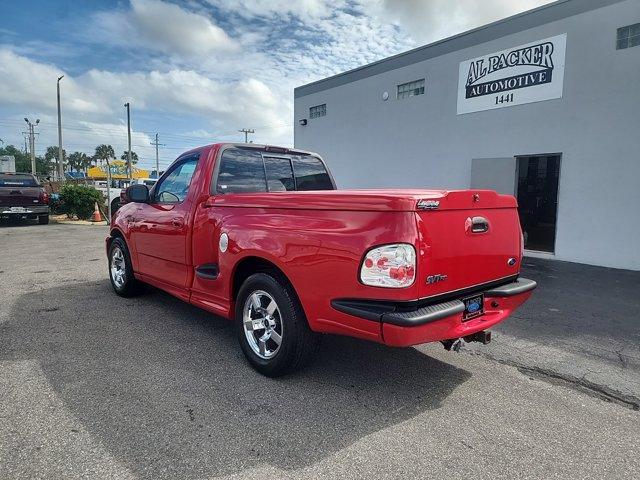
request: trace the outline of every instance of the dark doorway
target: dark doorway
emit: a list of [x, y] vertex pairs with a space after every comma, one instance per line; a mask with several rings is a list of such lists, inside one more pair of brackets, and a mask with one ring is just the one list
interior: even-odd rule
[[516, 157], [518, 177], [517, 194], [520, 219], [525, 239], [525, 249], [553, 253], [555, 248], [558, 190], [561, 154], [550, 154], [548, 155], [540, 155], [520, 156]]

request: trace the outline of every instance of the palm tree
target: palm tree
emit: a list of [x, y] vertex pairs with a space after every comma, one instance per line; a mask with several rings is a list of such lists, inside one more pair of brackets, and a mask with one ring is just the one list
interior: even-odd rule
[[[59, 154], [58, 156], [59, 146], [49, 146], [46, 150], [44, 157], [45, 162], [48, 164], [51, 170], [55, 170], [57, 163], [59, 160]], [[67, 155], [65, 149], [62, 150], [63, 161], [63, 165], [67, 163]]]
[[99, 161], [102, 165], [102, 162], [108, 162], [108, 160], [115, 158], [115, 153], [113, 147], [110, 145], [101, 144], [96, 147], [95, 152], [93, 158], [94, 161]]
[[[131, 160], [133, 165], [135, 165], [138, 161], [139, 159], [137, 153], [133, 151], [131, 151]], [[125, 161], [127, 161], [128, 157], [127, 155], [127, 151], [124, 151], [120, 158]]]
[[75, 169], [77, 171], [85, 170], [89, 166], [91, 162], [91, 158], [87, 155], [85, 153], [76, 151], [69, 155], [68, 159], [68, 163], [72, 172]]

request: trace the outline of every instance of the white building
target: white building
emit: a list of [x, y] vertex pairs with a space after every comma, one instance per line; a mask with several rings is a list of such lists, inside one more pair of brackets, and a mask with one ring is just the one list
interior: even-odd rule
[[640, 0], [562, 0], [366, 66], [297, 88], [295, 92], [295, 147], [319, 152], [331, 168], [340, 188], [388, 187], [463, 188], [489, 188], [518, 196], [527, 249], [534, 255], [552, 256], [561, 260], [640, 270]]

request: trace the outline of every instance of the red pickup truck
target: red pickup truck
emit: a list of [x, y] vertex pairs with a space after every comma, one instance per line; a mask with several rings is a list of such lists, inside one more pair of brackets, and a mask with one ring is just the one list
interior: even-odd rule
[[115, 213], [106, 245], [111, 283], [116, 293], [124, 297], [139, 293], [143, 284], [151, 284], [187, 302], [234, 321], [240, 345], [251, 365], [266, 376], [277, 376], [296, 369], [316, 352], [319, 334], [342, 334], [399, 347], [441, 341], [448, 348], [459, 345], [460, 340], [488, 342], [488, 329], [506, 318], [530, 296], [537, 283], [519, 277], [523, 245], [515, 198], [490, 191], [390, 190], [338, 190], [322, 159], [312, 152], [249, 144], [215, 144], [191, 150], [178, 158], [150, 190], [146, 185], [134, 185], [125, 190], [124, 205]]

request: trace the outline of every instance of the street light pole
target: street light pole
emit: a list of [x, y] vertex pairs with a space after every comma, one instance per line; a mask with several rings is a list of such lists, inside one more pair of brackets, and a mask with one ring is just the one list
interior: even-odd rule
[[62, 143], [62, 132], [61, 111], [60, 88], [60, 81], [65, 75], [60, 75], [57, 80], [57, 102], [58, 124], [58, 145], [59, 149], [58, 152], [58, 175], [60, 180], [63, 180], [64, 176], [64, 159]]
[[131, 140], [130, 117], [130, 103], [128, 102], [124, 104], [127, 111], [127, 122], [128, 140], [127, 163], [127, 168], [129, 180], [133, 179], [132, 178], [132, 169], [131, 146]]

